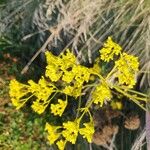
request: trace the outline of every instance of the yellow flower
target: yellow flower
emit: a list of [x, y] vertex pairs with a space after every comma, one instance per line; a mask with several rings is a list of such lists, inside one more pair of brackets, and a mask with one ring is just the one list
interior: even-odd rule
[[124, 84], [128, 86], [130, 88], [132, 88], [136, 83], [136, 73], [138, 70], [139, 65], [138, 58], [134, 56], [126, 54], [127, 53], [123, 53], [121, 57], [118, 61], [115, 62], [116, 67], [118, 71], [117, 72], [116, 77], [118, 77], [119, 83], [120, 84]]
[[19, 82], [14, 79], [15, 80], [11, 80], [9, 85], [10, 91], [9, 89], [9, 93], [12, 103], [16, 108], [16, 109], [20, 109], [27, 101], [29, 98], [30, 97], [26, 95], [29, 93], [28, 88], [28, 86], [24, 84], [19, 83]]
[[87, 83], [89, 81], [90, 75], [91, 74], [90, 69], [89, 69], [85, 67], [80, 65], [76, 65], [73, 69], [72, 71], [73, 71], [75, 75], [75, 79], [81, 86], [85, 80]]
[[92, 99], [93, 99], [95, 104], [96, 104], [100, 103], [100, 107], [102, 107], [105, 100], [110, 100], [112, 96], [111, 91], [109, 88], [108, 86], [107, 88], [107, 86], [103, 84], [99, 84], [93, 92], [92, 95]]
[[33, 102], [32, 106], [31, 106], [33, 110], [39, 114], [43, 113], [46, 108], [48, 105], [50, 101], [48, 98], [49, 98], [51, 94], [55, 91], [55, 86], [45, 80], [43, 76], [39, 81], [38, 84], [31, 80], [28, 81], [29, 85], [30, 85], [29, 89], [30, 93], [32, 93], [37, 98], [36, 101]]
[[129, 69], [131, 71], [138, 71], [139, 69], [138, 70], [139, 66], [138, 57], [136, 57], [132, 55], [128, 55], [127, 53], [123, 53], [121, 57], [118, 61], [115, 62], [117, 63], [115, 63], [118, 68], [118, 69], [122, 71], [122, 69], [128, 70]]
[[55, 82], [59, 80], [62, 75], [62, 71], [60, 71], [60, 66], [62, 63], [61, 59], [57, 56], [55, 56], [51, 53], [47, 51], [45, 54], [46, 56], [47, 64], [48, 64], [46, 68], [45, 76], [50, 78], [50, 80]]
[[74, 96], [76, 98], [80, 95], [81, 95], [82, 88], [83, 84], [85, 81], [88, 82], [90, 78], [91, 70], [83, 66], [79, 65], [74, 65], [74, 66], [70, 72], [69, 73], [68, 71], [66, 75], [66, 71], [62, 79], [68, 83], [72, 82], [71, 85], [66, 86], [63, 90], [63, 93], [68, 95], [70, 96]]
[[69, 48], [68, 50], [67, 48], [66, 53], [61, 53], [60, 58], [62, 59], [61, 70], [66, 71], [68, 69], [72, 68], [76, 63], [76, 58], [74, 54], [70, 52]]
[[75, 76], [75, 74], [71, 71], [73, 70], [69, 71], [64, 71], [64, 73], [62, 79], [64, 81], [68, 83], [71, 83], [73, 80]]
[[112, 109], [116, 109], [121, 110], [123, 107], [122, 103], [118, 101], [112, 101], [110, 105], [111, 105]]
[[118, 73], [117, 78], [118, 76], [119, 82], [120, 85], [124, 84], [128, 86], [128, 88], [133, 88], [133, 87], [136, 83], [136, 79], [135, 75], [129, 72], [128, 73], [124, 72], [120, 73], [122, 72]]
[[68, 65], [66, 61], [64, 59], [64, 61], [66, 65], [64, 65], [65, 69], [63, 69], [64, 74], [63, 75], [62, 80], [68, 83], [72, 82], [73, 80], [73, 79], [78, 82], [79, 85], [80, 83], [80, 87], [84, 82], [84, 81], [88, 82], [90, 77], [90, 69], [89, 69], [86, 67], [79, 65], [75, 64], [75, 62], [72, 64]]
[[36, 101], [35, 100], [31, 106], [32, 109], [39, 114], [42, 114], [45, 110], [48, 105], [48, 102], [47, 104], [43, 104], [43, 103], [37, 100]]
[[[73, 67], [76, 62], [76, 58], [75, 57], [69, 50], [68, 48], [66, 52], [67, 53], [62, 53], [61, 55], [56, 57], [57, 56], [52, 55], [50, 52], [46, 52], [46, 56], [48, 65], [47, 64], [46, 70], [46, 74], [45, 72], [46, 77], [49, 77], [51, 81], [54, 81], [55, 82], [59, 80], [62, 76], [63, 74], [63, 80], [69, 83], [70, 81], [71, 83], [71, 79], [70, 79], [66, 77], [69, 75], [69, 76], [72, 75], [72, 72], [68, 71], [69, 70]], [[65, 73], [65, 74], [62, 73], [66, 72]], [[69, 81], [67, 80], [69, 79]]]
[[47, 51], [45, 53], [48, 66], [49, 65], [57, 63], [56, 64], [59, 62], [59, 57], [52, 54], [51, 52]]
[[63, 113], [67, 105], [67, 101], [68, 100], [64, 101], [60, 99], [58, 99], [58, 103], [56, 104], [51, 104], [51, 108], [50, 106], [51, 110], [51, 112], [56, 116], [57, 115], [62, 116]]
[[81, 95], [82, 85], [78, 85], [81, 83], [78, 84], [78, 82], [76, 82], [71, 86], [69, 85], [65, 87], [62, 91], [64, 94], [75, 97], [76, 98]]
[[79, 124], [77, 122], [73, 122], [69, 121], [67, 123], [63, 123], [63, 125], [64, 131], [63, 129], [62, 134], [65, 139], [73, 144], [75, 144], [78, 134]]
[[55, 86], [45, 80], [43, 76], [39, 81], [38, 83], [33, 82], [35, 81], [29, 80], [28, 82], [30, 86], [29, 90], [32, 94], [33, 92], [33, 95], [37, 97], [38, 100], [46, 101], [49, 97], [55, 90]]
[[60, 135], [61, 134], [56, 131], [61, 127], [57, 126], [53, 126], [47, 123], [46, 122], [45, 130], [48, 131], [48, 139], [51, 145], [54, 144], [54, 143], [59, 137]]
[[106, 62], [110, 62], [108, 61], [113, 60], [114, 55], [119, 55], [119, 53], [120, 53], [122, 49], [117, 43], [113, 42], [111, 37], [108, 37], [107, 41], [106, 42], [105, 44], [104, 42], [104, 46], [100, 51], [101, 57], [100, 55], [101, 59], [102, 60]]
[[88, 122], [90, 123], [86, 123], [82, 124], [86, 127], [85, 128], [81, 128], [80, 127], [79, 132], [83, 137], [84, 139], [85, 137], [90, 144], [92, 142], [92, 138], [95, 130], [94, 129], [94, 125], [92, 121]]
[[59, 70], [59, 67], [55, 65], [54, 65], [50, 64], [52, 65], [47, 65], [46, 68], [45, 76], [50, 78], [50, 80], [54, 82], [58, 81], [61, 77], [63, 72]]
[[56, 145], [57, 145], [59, 150], [64, 150], [65, 149], [66, 141], [62, 140], [58, 140], [60, 141], [57, 141]]

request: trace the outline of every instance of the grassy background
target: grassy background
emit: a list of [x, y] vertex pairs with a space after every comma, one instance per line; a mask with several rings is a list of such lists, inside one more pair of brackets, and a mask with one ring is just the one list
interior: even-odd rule
[[[8, 94], [9, 88], [8, 90], [9, 81], [17, 76], [19, 80], [23, 80], [21, 76], [19, 78], [20, 70], [20, 63], [18, 61], [16, 57], [9, 56], [11, 55], [7, 53], [3, 53], [1, 50], [1, 54], [0, 67], [1, 65], [0, 74], [0, 150], [37, 150], [42, 148], [43, 150], [47, 150], [49, 147], [48, 142], [47, 144], [46, 136], [44, 132], [44, 128], [45, 122], [44, 118], [40, 117], [32, 111], [30, 109], [26, 108], [22, 110], [17, 111], [12, 105]], [[24, 80], [26, 80], [25, 78], [24, 76]], [[28, 77], [30, 76], [29, 74]]]

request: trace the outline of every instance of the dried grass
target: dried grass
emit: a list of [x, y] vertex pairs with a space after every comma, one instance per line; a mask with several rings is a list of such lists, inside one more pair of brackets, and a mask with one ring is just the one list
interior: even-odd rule
[[[145, 141], [146, 133], [146, 129], [144, 128], [142, 132], [141, 130], [141, 132], [134, 142], [132, 146], [131, 150], [142, 150], [144, 145], [146, 144]], [[149, 146], [148, 149], [146, 150], [149, 150]]]
[[[148, 64], [149, 54], [149, 50], [149, 35], [150, 17], [149, 4], [148, 0], [129, 0], [131, 1], [124, 0], [118, 1], [120, 0], [92, 0], [94, 1], [88, 0], [68, 0], [64, 1], [60, 0], [46, 0], [43, 3], [40, 1], [33, 2], [33, 0], [24, 0], [23, 2], [15, 0], [8, 3], [12, 5], [7, 6], [2, 10], [1, 21], [5, 26], [5, 28], [9, 26], [5, 24], [12, 24], [9, 27], [16, 22], [16, 18], [13, 18], [20, 12], [26, 16], [25, 21], [27, 18], [29, 13], [28, 9], [34, 6], [33, 13], [28, 16], [32, 16], [32, 28], [37, 28], [37, 32], [42, 32], [41, 37], [45, 35], [43, 31], [50, 30], [50, 34], [56, 33], [51, 43], [49, 44], [53, 44], [59, 47], [57, 44], [58, 40], [63, 41], [63, 38], [70, 37], [68, 38], [73, 39], [70, 44], [71, 48], [78, 54], [80, 48], [83, 54], [88, 54], [90, 58], [91, 56], [98, 48], [102, 46], [102, 42], [110, 35], [118, 42], [124, 47], [124, 49], [130, 53], [133, 53], [140, 56], [142, 64]], [[7, 17], [3, 17], [8, 14], [6, 13], [10, 13]], [[63, 30], [64, 37], [61, 36]], [[68, 40], [66, 46], [70, 41]], [[147, 65], [143, 66], [146, 67]]]

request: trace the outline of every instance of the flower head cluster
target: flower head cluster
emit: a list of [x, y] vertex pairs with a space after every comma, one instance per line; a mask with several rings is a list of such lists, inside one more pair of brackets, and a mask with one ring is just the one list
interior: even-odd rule
[[16, 108], [17, 109], [21, 108], [26, 102], [29, 98], [28, 99], [27, 93], [28, 95], [28, 88], [30, 87], [24, 84], [19, 83], [19, 82], [14, 79], [13, 81], [12, 79], [9, 85], [9, 89], [10, 88], [9, 94], [11, 98], [12, 103]]
[[[72, 70], [69, 77], [69, 75], [67, 76], [65, 76], [64, 75], [63, 80], [65, 81], [69, 81], [71, 77], [72, 79], [72, 81], [70, 85], [66, 86], [63, 90], [64, 93], [70, 96], [74, 96], [75, 98], [79, 96], [80, 94], [81, 96], [82, 85], [83, 87], [84, 82], [88, 82], [90, 78], [90, 75], [91, 73], [89, 69], [83, 66], [79, 65], [75, 65]], [[64, 79], [64, 77], [65, 77], [65, 79], [68, 79], [66, 80], [64, 80]]]
[[50, 80], [55, 82], [59, 80], [60, 78], [64, 83], [65, 81], [65, 85], [63, 91], [66, 94], [70, 96], [74, 96], [75, 98], [79, 96], [81, 94], [82, 86], [84, 82], [88, 82], [90, 77], [91, 71], [90, 69], [84, 66], [82, 66], [76, 63], [76, 59], [74, 55], [68, 50], [67, 49], [66, 53], [62, 53], [61, 55], [57, 57], [52, 55], [51, 53], [47, 52], [46, 51], [47, 64], [48, 64], [46, 68], [46, 74], [45, 72], [46, 77], [50, 78]]
[[106, 42], [105, 44], [104, 42], [104, 46], [100, 51], [101, 56], [100, 54], [101, 61], [102, 60], [106, 62], [110, 62], [108, 61], [113, 60], [114, 55], [119, 55], [119, 53], [120, 53], [122, 49], [117, 43], [113, 42], [111, 37], [108, 37], [107, 41]]
[[112, 108], [112, 109], [116, 109], [121, 110], [123, 107], [122, 103], [118, 101], [112, 101], [110, 105]]
[[51, 53], [49, 52], [44, 53], [46, 54], [47, 64], [48, 64], [46, 68], [45, 76], [49, 78], [50, 78], [51, 81], [55, 82], [59, 80], [62, 75], [62, 70], [61, 72], [60, 67], [61, 63], [62, 63], [60, 58], [56, 56], [55, 56]]
[[[67, 50], [66, 52], [66, 56], [63, 52], [60, 56], [55, 56], [50, 53], [51, 52], [46, 52], [46, 54], [47, 64], [48, 64], [46, 68], [46, 74], [45, 72], [46, 77], [49, 77], [51, 81], [54, 81], [55, 82], [59, 80], [62, 76], [68, 76], [68, 74], [70, 75], [68, 70], [72, 68], [76, 62], [76, 59], [74, 55]], [[71, 82], [71, 80], [70, 80], [66, 82]], [[64, 78], [66, 77], [62, 77]]]
[[96, 87], [92, 94], [92, 98], [94, 103], [96, 104], [100, 104], [100, 107], [102, 107], [105, 100], [110, 100], [112, 97], [111, 90], [109, 89], [110, 88], [105, 85], [106, 84], [101, 83], [103, 84], [100, 84], [97, 86]]
[[[64, 124], [60, 127], [61, 126], [53, 126], [47, 123], [45, 128], [48, 132], [48, 137], [50, 144], [52, 144], [56, 143], [56, 146], [57, 144], [59, 150], [64, 150], [65, 146], [67, 142], [72, 142], [70, 143], [75, 144], [79, 133], [84, 137], [82, 138], [86, 138], [88, 142], [92, 143], [92, 138], [95, 130], [94, 129], [94, 125], [92, 121], [82, 124], [85, 126], [82, 128], [80, 128], [80, 121], [82, 120], [78, 119], [74, 121], [70, 121], [63, 123]], [[58, 132], [58, 129], [63, 129], [59, 131], [61, 132]]]
[[127, 86], [132, 88], [135, 85], [136, 81], [136, 73], [138, 70], [139, 65], [138, 58], [134, 56], [126, 54], [127, 53], [123, 53], [120, 59], [117, 61], [115, 63], [116, 66], [118, 71], [116, 75], [118, 77], [119, 83], [119, 84], [123, 84], [127, 85]]
[[80, 127], [79, 132], [83, 137], [84, 139], [85, 137], [90, 144], [92, 142], [92, 138], [95, 131], [94, 129], [94, 125], [93, 122], [90, 121], [90, 122], [82, 124], [86, 127], [82, 128], [81, 129]]
[[38, 84], [31, 80], [28, 81], [29, 85], [30, 85], [29, 90], [30, 93], [36, 97], [36, 99], [33, 103], [31, 107], [32, 107], [33, 110], [39, 114], [43, 113], [48, 105], [50, 101], [48, 99], [50, 96], [55, 90], [55, 86], [52, 84], [46, 81], [44, 77], [43, 77], [39, 80]]
[[60, 57], [62, 61], [61, 70], [65, 71], [66, 70], [73, 67], [76, 63], [76, 58], [74, 54], [70, 52], [69, 48], [68, 50], [67, 48], [66, 53], [67, 54], [61, 53]]
[[60, 140], [55, 144], [57, 145], [59, 150], [64, 150], [65, 149], [66, 141], [62, 140]]
[[71, 85], [66, 86], [63, 90], [62, 89], [63, 93], [65, 93], [67, 95], [72, 96], [76, 98], [81, 95], [82, 86], [78, 86], [78, 84], [74, 83]]
[[76, 122], [69, 121], [65, 123], [63, 123], [63, 125], [64, 131], [63, 129], [62, 134], [65, 139], [73, 144], [75, 144], [78, 134], [79, 126], [78, 122], [74, 121]]
[[53, 92], [55, 91], [55, 86], [49, 82], [44, 79], [46, 78], [42, 77], [38, 82], [38, 83], [33, 82], [35, 81], [30, 80], [28, 81], [29, 85], [30, 85], [29, 90], [38, 100], [46, 101], [52, 93]]
[[51, 108], [50, 106], [51, 110], [51, 112], [56, 116], [57, 115], [62, 116], [63, 113], [67, 105], [67, 101], [68, 100], [64, 101], [60, 99], [58, 99], [58, 103], [56, 104], [51, 104]]
[[45, 129], [48, 133], [48, 139], [51, 145], [54, 144], [54, 143], [59, 137], [60, 135], [61, 134], [56, 131], [61, 127], [57, 126], [53, 126], [47, 123], [46, 124]]
[[[100, 105], [101, 108], [105, 104], [103, 103], [113, 98], [113, 92], [110, 90], [114, 88], [118, 92], [123, 95], [129, 95], [130, 100], [131, 98], [130, 93], [138, 94], [135, 92], [131, 92], [134, 90], [126, 91], [121, 90], [126, 86], [131, 87], [136, 84], [135, 83], [136, 72], [138, 71], [139, 63], [137, 57], [130, 55], [121, 52], [122, 48], [109, 37], [103, 47], [100, 51], [101, 56], [96, 60], [94, 65], [90, 68], [83, 66], [76, 62], [76, 57], [68, 50], [64, 53], [62, 53], [58, 56], [53, 56], [51, 52], [46, 52], [47, 66], [46, 65], [45, 77], [43, 77], [36, 83], [31, 80], [28, 81], [28, 85], [22, 84], [15, 80], [10, 81], [10, 92], [9, 92], [13, 105], [18, 109], [22, 107], [30, 98], [35, 98], [31, 106], [33, 110], [39, 114], [43, 113], [48, 106], [50, 106], [51, 112], [55, 116], [63, 117], [62, 115], [66, 108], [68, 103], [67, 96], [68, 95], [76, 99], [80, 96], [80, 98], [82, 101], [82, 92], [87, 93], [86, 97], [90, 95], [90, 101], [86, 103], [85, 108], [78, 108], [76, 117], [75, 121], [70, 121], [62, 122], [62, 126], [55, 126], [47, 123], [45, 128], [48, 132], [48, 139], [51, 144], [56, 144], [59, 150], [64, 150], [67, 142], [75, 144], [79, 134], [89, 142], [91, 143], [94, 132], [94, 126], [90, 109], [93, 103]], [[115, 55], [119, 55], [114, 67], [108, 74], [104, 73], [101, 73], [100, 63], [100, 59], [106, 62], [113, 60]], [[113, 109], [122, 109], [122, 103], [118, 102], [113, 102], [113, 99], [110, 104]], [[66, 96], [66, 100], [59, 99], [57, 98], [53, 99], [58, 94], [63, 97]], [[82, 124], [84, 122], [83, 118], [89, 116], [90, 121]], [[135, 101], [139, 100], [138, 96], [134, 96]], [[85, 102], [79, 101], [79, 106], [84, 103]], [[112, 83], [112, 80], [117, 78], [118, 79]], [[119, 87], [115, 85], [119, 83]], [[88, 116], [84, 116], [87, 112]], [[57, 103], [54, 101], [58, 99]], [[124, 93], [128, 91], [128, 94]], [[93, 78], [91, 81], [91, 76]]]

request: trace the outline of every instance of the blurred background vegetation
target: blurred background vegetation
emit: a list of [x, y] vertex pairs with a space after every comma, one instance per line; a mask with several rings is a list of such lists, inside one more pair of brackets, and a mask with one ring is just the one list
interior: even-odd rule
[[[37, 115], [27, 108], [26, 110], [16, 111], [12, 106], [8, 96], [8, 84], [11, 79], [16, 78], [20, 81], [25, 82], [29, 79], [38, 80], [41, 74], [44, 73], [45, 61], [44, 52], [46, 49], [51, 51], [57, 55], [66, 48], [70, 48], [82, 64], [89, 66], [93, 64], [94, 60], [98, 55], [98, 51], [102, 46], [104, 41], [110, 36], [118, 43], [120, 44], [127, 53], [137, 55], [140, 61], [140, 72], [138, 75], [138, 83], [136, 89], [146, 93], [150, 85], [150, 76], [148, 72], [150, 71], [150, 0], [64, 0], [0, 0], [0, 149], [5, 150], [9, 149], [20, 150], [28, 150], [49, 149], [49, 148], [44, 131], [44, 124], [48, 118], [46, 117]], [[145, 124], [145, 112], [127, 100], [124, 104], [124, 109], [120, 112], [124, 115], [133, 114], [138, 115], [141, 123], [139, 129], [134, 131], [126, 129], [125, 130], [124, 123], [125, 118], [121, 116], [118, 117], [117, 122], [119, 126], [119, 133], [115, 137], [114, 143], [116, 144], [116, 149], [121, 150], [127, 150], [131, 149], [135, 150], [142, 149], [146, 149], [145, 138], [145, 132], [144, 128]], [[88, 149], [92, 148], [95, 150], [100, 149], [109, 149], [105, 146], [88, 145], [85, 141], [79, 141], [79, 145], [85, 145], [81, 147], [77, 145], [71, 149]], [[112, 66], [104, 66], [104, 70], [108, 68]], [[139, 139], [140, 143], [135, 140]], [[22, 71], [25, 66], [27, 67]]]

